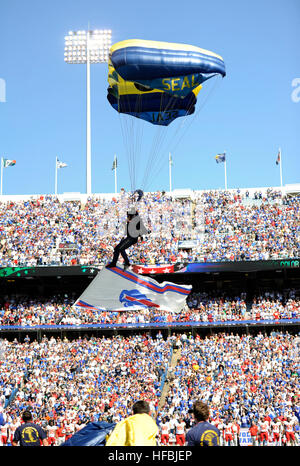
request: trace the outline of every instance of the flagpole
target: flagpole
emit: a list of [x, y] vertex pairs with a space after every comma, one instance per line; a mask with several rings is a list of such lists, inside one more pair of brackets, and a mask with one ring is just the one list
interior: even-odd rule
[[227, 190], [227, 174], [226, 159], [226, 153], [224, 150], [225, 157], [224, 166], [225, 182], [225, 190]]
[[2, 192], [3, 185], [3, 157], [1, 157], [1, 197], [2, 195], [3, 190]]
[[117, 194], [117, 158], [115, 153], [114, 160], [114, 168], [115, 174], [114, 172], [115, 184], [115, 194]]
[[172, 160], [171, 153], [169, 153], [169, 190], [171, 194], [172, 191]]
[[280, 177], [281, 189], [283, 185], [282, 178], [282, 157], [281, 148], [279, 148], [280, 158]]
[[57, 163], [58, 159], [56, 155], [55, 170], [55, 195], [57, 195]]

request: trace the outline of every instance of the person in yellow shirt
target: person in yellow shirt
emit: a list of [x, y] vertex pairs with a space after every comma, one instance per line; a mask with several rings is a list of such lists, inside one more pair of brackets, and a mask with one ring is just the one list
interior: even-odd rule
[[158, 427], [150, 414], [151, 412], [149, 403], [144, 400], [138, 400], [132, 407], [133, 415], [130, 416], [118, 423], [110, 435], [106, 442], [106, 446], [157, 446], [156, 437], [158, 433]]

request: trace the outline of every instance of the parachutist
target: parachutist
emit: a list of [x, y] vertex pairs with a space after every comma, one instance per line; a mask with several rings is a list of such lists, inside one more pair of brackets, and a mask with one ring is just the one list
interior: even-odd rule
[[126, 237], [122, 239], [118, 245], [114, 249], [114, 253], [112, 262], [107, 265], [106, 268], [111, 268], [116, 267], [117, 262], [120, 254], [121, 254], [124, 260], [124, 271], [131, 265], [125, 250], [137, 243], [139, 238], [142, 238], [142, 234], [143, 235], [151, 233], [146, 228], [135, 207], [133, 207], [128, 210], [127, 215], [127, 220], [125, 230]]

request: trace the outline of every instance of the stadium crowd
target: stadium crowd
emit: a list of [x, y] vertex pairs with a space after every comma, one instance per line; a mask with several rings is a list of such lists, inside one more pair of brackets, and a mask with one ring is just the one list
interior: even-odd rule
[[229, 297], [224, 294], [219, 295], [200, 292], [192, 292], [189, 296], [185, 308], [179, 313], [158, 310], [154, 308], [147, 308], [137, 311], [128, 310], [123, 312], [101, 311], [94, 309], [87, 309], [83, 310], [79, 307], [73, 307], [74, 300], [70, 298], [54, 296], [47, 299], [34, 299], [22, 296], [9, 296], [0, 303], [0, 326], [11, 326], [32, 327], [40, 325], [77, 325], [100, 324], [113, 324], [117, 326], [125, 324], [135, 324], [185, 322], [205, 322], [254, 320], [258, 321], [265, 320], [300, 319], [300, 298], [296, 290], [290, 289], [282, 292], [263, 292], [247, 302], [246, 292], [239, 296]]
[[258, 260], [264, 260], [282, 258], [293, 258], [299, 256], [299, 241], [298, 232], [300, 216], [300, 202], [298, 197], [288, 198], [282, 197], [279, 191], [269, 190], [263, 196], [260, 192], [254, 194], [254, 204], [246, 194], [242, 195], [238, 192], [232, 193], [227, 191], [221, 192], [215, 191], [202, 194], [198, 199], [196, 219], [201, 217], [199, 210], [203, 210], [205, 230], [204, 240], [201, 248], [199, 260], [204, 260], [212, 262], [219, 261]]
[[[138, 399], [144, 399], [149, 402], [160, 431], [159, 444], [181, 445], [192, 422], [189, 410], [194, 400], [199, 398], [208, 403], [210, 410], [210, 421], [221, 431], [221, 445], [237, 445], [239, 430], [248, 427], [253, 443], [259, 445], [277, 444], [284, 445], [299, 445], [299, 337], [288, 333], [275, 332], [268, 335], [260, 333], [256, 336], [219, 333], [208, 337], [193, 336], [189, 334], [173, 335], [164, 340], [160, 332], [154, 338], [147, 334], [124, 337], [120, 336], [72, 340], [44, 337], [41, 342], [27, 340], [23, 342], [2, 340], [0, 351], [0, 410], [4, 415], [5, 422], [1, 427], [1, 445], [10, 445], [24, 409], [31, 410], [35, 421], [47, 431], [49, 445], [59, 445], [91, 421], [105, 420], [111, 422], [117, 422], [129, 415], [132, 404]], [[166, 396], [162, 397], [161, 387], [165, 376], [168, 389]], [[177, 364], [171, 364], [172, 347], [178, 357]]]
[[[129, 252], [132, 263], [156, 265], [192, 261], [223, 261], [295, 258], [299, 258], [299, 241], [298, 228], [300, 217], [300, 197], [284, 197], [281, 192], [270, 189], [263, 193], [255, 193], [252, 200], [246, 192], [234, 191], [223, 191], [195, 192], [194, 198], [179, 199], [172, 198], [164, 192], [146, 193], [138, 204], [139, 213], [152, 233], [136, 246], [132, 247]], [[123, 193], [110, 199], [93, 196], [84, 204], [79, 201], [60, 201], [58, 197], [50, 195], [24, 201], [14, 201], [0, 202], [0, 260], [2, 266], [73, 265], [98, 265], [108, 263], [111, 259], [113, 248], [123, 235], [127, 209], [132, 201], [129, 193]], [[195, 241], [193, 248], [178, 248], [179, 242], [191, 239]]]
[[[149, 402], [160, 430], [159, 444], [184, 444], [185, 434], [192, 424], [190, 409], [195, 399], [201, 399], [210, 405], [210, 421], [221, 431], [221, 445], [238, 445], [240, 429], [248, 429], [253, 445], [300, 445], [299, 418], [299, 336], [283, 333], [237, 335], [220, 333], [205, 338], [185, 333], [164, 339], [159, 331], [155, 339], [149, 334], [71, 340], [44, 336], [39, 342], [27, 336], [23, 342], [0, 340], [0, 439], [1, 445], [10, 445], [24, 409], [30, 409], [36, 422], [46, 430], [49, 444], [59, 445], [91, 421], [105, 420], [116, 423], [129, 415], [134, 401], [144, 399]], [[154, 265], [198, 261], [224, 261], [299, 258], [299, 239], [300, 199], [283, 197], [281, 191], [256, 192], [251, 199], [249, 193], [237, 191], [197, 192], [194, 198], [174, 199], [164, 193], [146, 193], [139, 204], [139, 212], [152, 233], [129, 251], [131, 263]], [[127, 210], [132, 201], [127, 192], [110, 200], [93, 196], [84, 204], [77, 201], [60, 201], [58, 197], [49, 195], [24, 201], [0, 202], [0, 259], [2, 267], [54, 265], [100, 265], [110, 262], [114, 246], [121, 238]], [[14, 326], [110, 324], [115, 325], [161, 322], [209, 322], [300, 318], [298, 290], [290, 289], [282, 292], [262, 291], [250, 297], [243, 293], [233, 296], [223, 293], [191, 292], [181, 313], [164, 312], [149, 308], [141, 311], [109, 312], [90, 310], [84, 312], [74, 306], [75, 296], [57, 296], [36, 298], [20, 295], [0, 297], [0, 326]], [[194, 248], [180, 249], [179, 241], [194, 240]], [[163, 383], [168, 392], [162, 397]]]
[[[122, 337], [81, 339], [71, 341], [44, 337], [40, 343], [36, 341], [30, 342], [29, 337], [24, 343], [2, 341], [2, 350], [0, 362], [0, 398], [7, 420], [3, 431], [9, 427], [11, 434], [24, 409], [28, 407], [44, 428], [48, 427], [50, 420], [55, 421], [55, 426], [65, 428], [60, 440], [67, 438], [89, 421], [97, 421], [100, 417], [116, 421], [129, 414], [132, 400], [144, 397], [149, 401], [152, 410], [155, 412], [160, 395], [160, 385], [162, 377], [167, 367], [171, 352], [171, 342], [145, 336]], [[17, 387], [17, 394], [6, 409], [5, 402]]]
[[260, 333], [256, 336], [247, 335], [217, 334], [203, 339], [185, 335], [175, 342], [181, 353], [177, 365], [169, 373], [170, 388], [164, 404], [161, 409], [159, 415], [164, 433], [173, 433], [173, 442], [177, 433], [187, 430], [190, 425], [189, 413], [193, 400], [200, 398], [210, 406], [210, 421], [221, 431], [221, 445], [238, 445], [239, 432], [243, 428], [249, 428], [253, 445], [267, 445], [300, 444], [299, 411], [299, 338], [286, 333], [274, 333], [268, 336]]

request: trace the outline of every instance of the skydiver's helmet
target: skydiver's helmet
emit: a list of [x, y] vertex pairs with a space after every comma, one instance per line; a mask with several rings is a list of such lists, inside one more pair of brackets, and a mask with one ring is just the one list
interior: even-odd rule
[[140, 189], [136, 189], [138, 190], [135, 190], [133, 194], [136, 198], [136, 201], [139, 202], [142, 198], [144, 194], [142, 190]]

